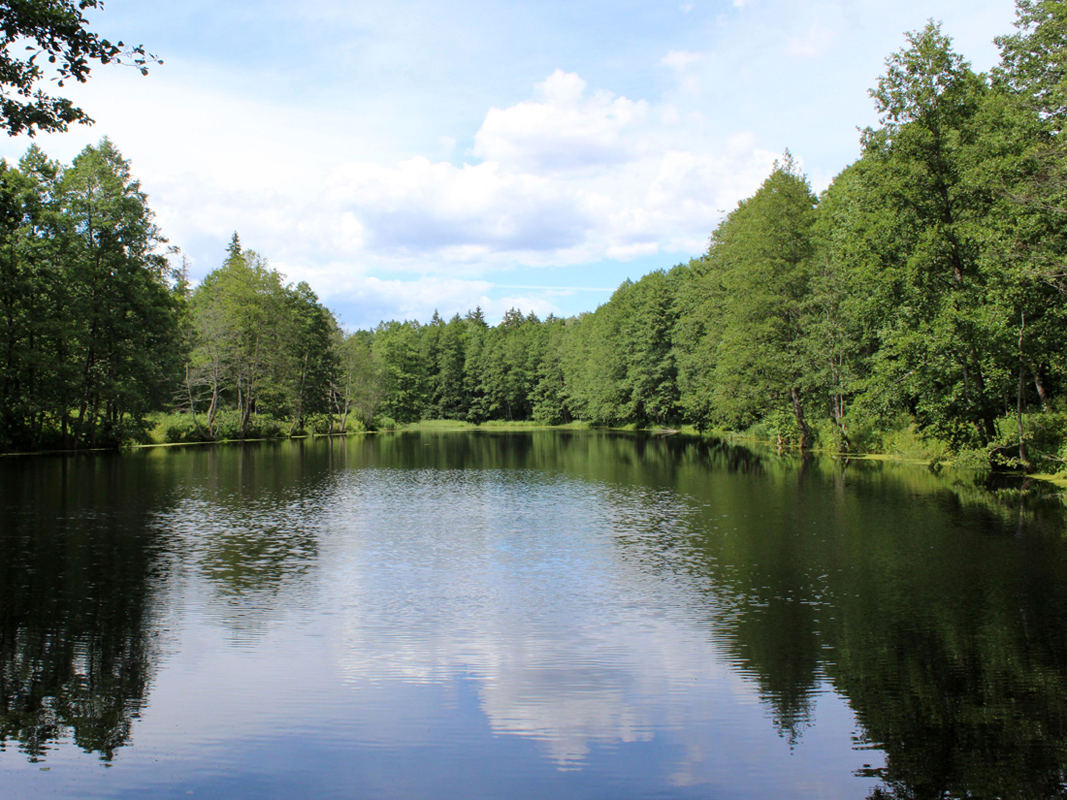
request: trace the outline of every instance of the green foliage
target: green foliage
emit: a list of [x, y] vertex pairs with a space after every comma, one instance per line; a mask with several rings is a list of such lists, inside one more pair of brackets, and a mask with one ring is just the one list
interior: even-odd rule
[[[1024, 415], [1020, 420], [1015, 413], [1005, 414], [997, 420], [998, 437], [988, 445], [985, 455], [995, 464], [1003, 466], [1031, 468], [1047, 473], [1058, 473], [1067, 469], [1067, 414], [1058, 410]], [[1019, 430], [1020, 422], [1022, 429], [1021, 439], [1024, 445], [1025, 460], [1020, 454], [1020, 439]]]
[[427, 365], [421, 356], [419, 344], [420, 326], [416, 323], [400, 323], [395, 321], [379, 325], [375, 332], [372, 347], [380, 366], [384, 398], [381, 407], [382, 413], [400, 423], [413, 422], [422, 418], [428, 395]]
[[1001, 65], [993, 72], [1000, 86], [1022, 101], [1028, 108], [1037, 113], [1054, 132], [1062, 131], [1067, 120], [1067, 10], [1059, 0], [1016, 0], [1017, 17], [1015, 34], [998, 37], [996, 41], [1001, 50]]
[[[332, 414], [338, 419], [337, 432], [344, 433], [355, 426], [362, 429], [370, 425], [381, 402], [384, 392], [379, 361], [371, 347], [371, 336], [362, 331], [347, 335], [335, 328], [331, 344], [338, 360], [336, 378], [330, 387]], [[354, 412], [358, 418], [353, 422], [349, 422], [349, 415]]]
[[566, 378], [563, 367], [562, 348], [568, 333], [568, 322], [550, 316], [545, 322], [544, 354], [537, 369], [537, 382], [531, 399], [532, 405], [532, 419], [540, 424], [559, 425], [571, 422], [571, 412], [567, 402], [566, 387]]
[[[207, 434], [206, 417], [200, 413], [195, 420], [188, 412], [161, 414], [155, 420], [155, 426], [146, 443], [163, 443], [172, 444], [249, 439], [270, 439], [285, 437], [290, 429], [285, 421], [266, 415], [257, 415], [250, 424], [242, 426], [242, 415], [238, 409], [226, 409], [219, 412], [216, 419], [215, 435], [211, 436]], [[326, 422], [325, 418], [314, 418], [311, 422], [323, 427]]]
[[[678, 347], [703, 356], [708, 375], [701, 380], [692, 360], [682, 357], [685, 392], [682, 405], [697, 412], [697, 422], [711, 422], [741, 429], [771, 418], [776, 438], [795, 428], [788, 438], [802, 447], [810, 446], [811, 432], [805, 417], [805, 405], [812, 386], [812, 367], [806, 345], [808, 324], [806, 304], [813, 270], [814, 248], [812, 229], [815, 219], [815, 197], [788, 153], [756, 193], [728, 215], [712, 235], [709, 250], [687, 288], [685, 302], [692, 309], [694, 292], [707, 296], [715, 314], [701, 314], [694, 323], [676, 325], [675, 334]], [[791, 428], [780, 421], [783, 412], [794, 416]]]
[[384, 415], [379, 415], [365, 428], [369, 431], [384, 431], [398, 429], [399, 423], [391, 417]]
[[[54, 78], [61, 89], [70, 78], [85, 84], [93, 63], [129, 63], [147, 75], [149, 61], [161, 63], [140, 45], [126, 50], [122, 41], [114, 43], [87, 29], [88, 22], [82, 12], [103, 7], [103, 0], [47, 0], [47, 2], [6, 2], [0, 9], [0, 29], [2, 33], [0, 52], [0, 126], [13, 136], [24, 132], [32, 136], [39, 131], [65, 131], [71, 122], [92, 123], [86, 113], [67, 99], [47, 95], [39, 86], [49, 68], [42, 65], [47, 61], [56, 74]], [[13, 54], [23, 49], [30, 54], [21, 59]]]
[[209, 274], [192, 295], [190, 304], [191, 348], [186, 366], [182, 406], [205, 412], [203, 427], [196, 437], [209, 440], [227, 435], [220, 415], [227, 406], [236, 408], [240, 421], [237, 436], [251, 439], [262, 435], [261, 415], [288, 420], [289, 436], [308, 431], [310, 418], [325, 419], [326, 432], [333, 431], [333, 413], [340, 414], [342, 431], [356, 396], [359, 380], [352, 350], [358, 343], [347, 344], [334, 319], [307, 284], [285, 285], [282, 276], [254, 251], [242, 249], [235, 232], [222, 266]]
[[143, 436], [143, 415], [164, 403], [180, 361], [181, 294], [162, 248], [166, 241], [155, 226], [145, 195], [118, 151], [107, 139], [82, 151], [68, 168], [49, 160], [37, 149], [31, 147], [17, 169], [4, 164], [0, 168], [0, 343], [0, 447], [22, 449], [116, 446], [128, 438]]

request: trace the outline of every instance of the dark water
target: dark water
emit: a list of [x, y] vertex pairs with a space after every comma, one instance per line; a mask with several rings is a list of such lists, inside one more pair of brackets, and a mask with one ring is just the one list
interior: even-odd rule
[[1062, 499], [1038, 487], [976, 485], [975, 479], [877, 463], [797, 462], [696, 440], [539, 431], [531, 434], [399, 434], [361, 439], [143, 451], [119, 456], [8, 458], [0, 467], [0, 797], [451, 798], [1047, 798], [1067, 796], [1067, 544]]

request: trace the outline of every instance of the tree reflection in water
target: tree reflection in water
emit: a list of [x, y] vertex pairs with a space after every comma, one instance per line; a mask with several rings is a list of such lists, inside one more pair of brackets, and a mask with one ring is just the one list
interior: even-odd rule
[[[701, 637], [687, 653], [719, 650], [728, 666], [754, 687], [774, 727], [798, 749], [818, 720], [816, 697], [831, 689], [845, 698], [857, 717], [856, 773], [879, 781], [875, 798], [1064, 798], [1067, 758], [1067, 549], [1062, 498], [1038, 486], [867, 462], [801, 461], [705, 440], [570, 432], [382, 435], [346, 441], [222, 447], [146, 455], [22, 459], [0, 462], [0, 738], [37, 760], [65, 740], [108, 761], [129, 741], [159, 662], [165, 603], [170, 584], [183, 579], [206, 585], [225, 626], [254, 633], [314, 595], [324, 551], [336, 558], [344, 537], [328, 541], [346, 475], [366, 469], [364, 484], [387, 496], [360, 498], [356, 511], [368, 527], [429, 485], [444, 504], [450, 487], [481, 487], [485, 526], [509, 515], [487, 505], [498, 495], [520, 504], [531, 497], [520, 473], [537, 473], [546, 498], [553, 480], [597, 489], [574, 495], [598, 501], [596, 523], [611, 531], [601, 590], [613, 588], [615, 558], [682, 609]], [[542, 717], [574, 734], [557, 756], [570, 765], [584, 749], [584, 724], [630, 725], [627, 741], [651, 741], [655, 728], [590, 708], [560, 722], [534, 674], [514, 697], [495, 683], [484, 691], [485, 714], [494, 714], [499, 731], [556, 731]], [[379, 658], [383, 637], [405, 635], [384, 625], [411, 615], [412, 606], [381, 607], [381, 597], [367, 591], [364, 620], [382, 620], [383, 628], [356, 629], [357, 654]], [[454, 618], [472, 626], [493, 615], [460, 607], [443, 580], [439, 589]], [[566, 663], [556, 630], [537, 632], [551, 663]], [[596, 679], [623, 688], [634, 682], [624, 668]], [[424, 671], [425, 645], [410, 643], [411, 671]], [[477, 541], [449, 544], [472, 558], [484, 556]], [[420, 537], [411, 535], [406, 559], [418, 565]], [[570, 709], [596, 692], [561, 693]], [[408, 516], [436, 520], [448, 517], [437, 506]], [[445, 486], [434, 483], [440, 470], [464, 474]], [[554, 500], [559, 526], [572, 513]], [[469, 630], [474, 645], [494, 632]], [[594, 638], [607, 653], [615, 642]], [[401, 563], [389, 575], [401, 582]], [[524, 505], [519, 516], [541, 513]], [[623, 667], [637, 673], [637, 657]], [[560, 619], [573, 612], [561, 602]]]
[[68, 736], [79, 747], [110, 762], [119, 748], [129, 743], [133, 724], [144, 703], [156, 653], [155, 599], [157, 583], [167, 568], [156, 537], [151, 535], [145, 498], [159, 490], [151, 474], [130, 475], [117, 456], [93, 456], [85, 458], [22, 458], [2, 463], [0, 486], [0, 743], [13, 742], [34, 761]]

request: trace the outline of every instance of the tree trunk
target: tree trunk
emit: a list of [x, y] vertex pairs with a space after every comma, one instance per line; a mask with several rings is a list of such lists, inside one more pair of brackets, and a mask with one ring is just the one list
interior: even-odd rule
[[309, 350], [306, 349], [302, 364], [295, 413], [289, 429], [289, 437], [291, 439], [303, 418], [303, 402], [307, 371], [307, 364], [309, 356]]
[[810, 429], [805, 421], [804, 416], [799, 389], [794, 386], [791, 390], [793, 409], [796, 422], [800, 431], [800, 447], [802, 451], [810, 449], [811, 440]]
[[1031, 372], [1035, 387], [1039, 397], [1043, 411], [1047, 412], [1049, 409], [1049, 400], [1045, 386], [1039, 372], [1036, 368], [1031, 367]]
[[198, 438], [203, 438], [203, 431], [197, 419], [195, 404], [193, 396], [192, 385], [190, 374], [190, 369], [187, 362], [185, 369], [186, 377], [186, 385], [190, 407], [190, 411], [194, 423], [194, 427], [197, 432]]
[[1018, 342], [1019, 362], [1019, 376], [1017, 398], [1017, 418], [1019, 449], [1019, 459], [1024, 468], [1029, 471], [1030, 467], [1024, 434], [1023, 411], [1025, 384], [1026, 365], [1023, 348], [1024, 335], [1026, 323], [1025, 312], [1022, 312]]

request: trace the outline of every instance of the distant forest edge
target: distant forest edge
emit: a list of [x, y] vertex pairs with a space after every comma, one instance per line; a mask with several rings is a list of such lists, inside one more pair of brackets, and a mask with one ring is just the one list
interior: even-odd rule
[[128, 164], [106, 138], [63, 167], [33, 146], [16, 166], [0, 165], [0, 450], [109, 448], [133, 441], [196, 441], [352, 431], [423, 420], [582, 422], [598, 425], [679, 426], [748, 432], [792, 447], [887, 453], [915, 447], [928, 456], [961, 453], [1054, 473], [1067, 465], [1067, 192], [1067, 4], [1054, 0], [1017, 0], [1016, 32], [997, 38], [1002, 58], [990, 74], [976, 74], [934, 22], [909, 35], [871, 92], [881, 123], [862, 132], [862, 154], [817, 198], [788, 151], [756, 193], [722, 219], [702, 257], [624, 284], [596, 311], [565, 319], [509, 312], [493, 327], [479, 310], [446, 320], [383, 322], [373, 330], [344, 331], [306, 283], [292, 285], [234, 235], [223, 263], [193, 289], [166, 244]]

